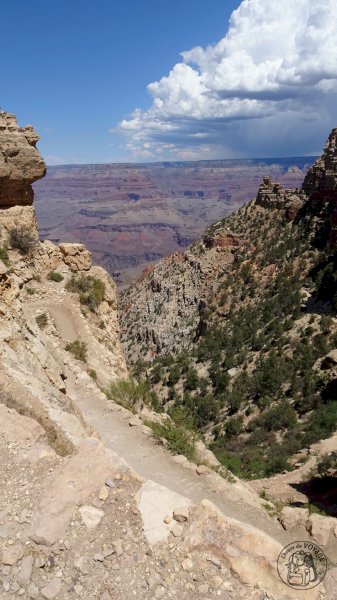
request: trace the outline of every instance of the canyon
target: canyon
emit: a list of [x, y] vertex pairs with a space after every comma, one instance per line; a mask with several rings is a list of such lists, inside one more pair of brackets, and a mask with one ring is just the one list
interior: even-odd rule
[[95, 262], [107, 269], [121, 289], [126, 287], [141, 274], [145, 268], [176, 251], [184, 249], [202, 236], [205, 227], [231, 213], [256, 195], [262, 177], [268, 175], [288, 188], [296, 188], [301, 182], [308, 167], [314, 160], [313, 156], [305, 158], [237, 160], [143, 164], [74, 165], [49, 167], [45, 178], [35, 183], [35, 204], [40, 236], [56, 243], [73, 241], [85, 243], [93, 255]]
[[[36, 148], [38, 137], [32, 127], [19, 127], [13, 114], [0, 114], [0, 190], [4, 201], [0, 208], [0, 458], [0, 597], [8, 600], [27, 599], [65, 600], [82, 597], [109, 600], [120, 598], [201, 600], [215, 597], [230, 600], [299, 600], [299, 592], [288, 584], [285, 564], [278, 573], [278, 558], [286, 545], [300, 538], [309, 546], [322, 545], [329, 559], [329, 569], [319, 587], [305, 584], [307, 600], [334, 600], [337, 577], [335, 565], [337, 537], [336, 520], [285, 503], [281, 511], [276, 491], [287, 482], [247, 482], [233, 475], [206, 446], [201, 435], [193, 441], [193, 453], [173, 452], [170, 443], [182, 429], [153, 399], [141, 376], [138, 381], [131, 374], [132, 353], [124, 330], [122, 348], [115, 283], [104, 268], [93, 264], [91, 254], [82, 243], [40, 241], [37, 228], [32, 183], [45, 172], [45, 165]], [[251, 231], [242, 232], [244, 208], [226, 222], [214, 225], [186, 256], [177, 252], [149, 271], [130, 293], [140, 292], [134, 299], [135, 314], [132, 307], [122, 306], [123, 326], [132, 337], [142, 305], [157, 339], [151, 341], [150, 350], [163, 351], [159, 301], [170, 302], [176, 293], [176, 306], [169, 306], [170, 314], [177, 310], [183, 327], [196, 318], [200, 340], [208, 317], [201, 304], [195, 316], [194, 295], [202, 292], [202, 278], [210, 281], [233, 266], [235, 249], [248, 245]], [[272, 206], [256, 208], [248, 208], [246, 221], [265, 246], [267, 237], [259, 229], [261, 221], [273, 236], [275, 223], [282, 224], [273, 207], [283, 193], [290, 214], [302, 209], [303, 191], [291, 195], [265, 178], [260, 201]], [[335, 135], [314, 171], [324, 182], [328, 175], [334, 195]], [[139, 338], [133, 352], [140, 350], [148, 333], [139, 321]], [[181, 335], [167, 335], [167, 345], [188, 345]], [[261, 290], [268, 286], [274, 269], [265, 270]], [[322, 447], [312, 450], [310, 466], [318, 461]], [[333, 356], [324, 357], [333, 378], [335, 371]], [[157, 312], [153, 311], [152, 295], [156, 295]], [[170, 430], [171, 439], [157, 433]], [[191, 282], [195, 275], [195, 293]], [[126, 364], [125, 349], [130, 360]]]

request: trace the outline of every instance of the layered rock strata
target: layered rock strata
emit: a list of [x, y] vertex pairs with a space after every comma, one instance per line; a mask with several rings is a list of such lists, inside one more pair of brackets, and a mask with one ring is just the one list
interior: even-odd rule
[[8, 113], [2, 112], [0, 115], [0, 207], [5, 207], [17, 205], [32, 205], [34, 196], [32, 183], [43, 177], [46, 172], [46, 166], [39, 152], [35, 147], [39, 137], [31, 125], [22, 128], [18, 126], [15, 116]]

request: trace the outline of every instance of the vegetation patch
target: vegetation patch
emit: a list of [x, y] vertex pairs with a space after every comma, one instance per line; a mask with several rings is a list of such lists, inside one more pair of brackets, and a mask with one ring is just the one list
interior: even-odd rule
[[103, 281], [98, 278], [91, 276], [86, 276], [76, 277], [73, 275], [71, 279], [67, 284], [66, 289], [72, 292], [78, 293], [81, 304], [86, 305], [92, 312], [96, 311], [99, 305], [103, 300], [105, 295], [105, 285]]
[[149, 405], [156, 409], [159, 405], [158, 400], [155, 393], [149, 389], [148, 383], [144, 380], [142, 380], [138, 383], [135, 379], [131, 378], [127, 379], [122, 379], [115, 382], [111, 382], [104, 392], [106, 394], [107, 398], [117, 403], [130, 410], [140, 410], [145, 405]]
[[95, 370], [91, 368], [89, 370], [88, 368], [88, 373], [91, 378], [95, 381], [97, 380], [97, 374]]
[[23, 255], [29, 254], [33, 250], [37, 243], [37, 239], [30, 230], [29, 228], [23, 227], [15, 227], [10, 230], [9, 235], [9, 241], [12, 248], [20, 251]]
[[9, 259], [7, 249], [3, 247], [0, 247], [0, 258], [6, 266], [9, 266]]
[[76, 341], [70, 342], [66, 345], [65, 350], [71, 353], [76, 359], [86, 363], [87, 361], [87, 345], [85, 342], [78, 340], [74, 340]]
[[36, 317], [36, 322], [39, 328], [42, 330], [47, 326], [48, 321], [48, 317], [46, 313], [42, 313]]
[[195, 452], [195, 447], [193, 437], [190, 431], [186, 430], [183, 426], [177, 424], [170, 420], [167, 420], [167, 422], [162, 424], [152, 421], [146, 421], [145, 424], [150, 427], [155, 437], [159, 440], [166, 440], [168, 449], [175, 454], [181, 454], [185, 456], [190, 460], [193, 460]]
[[59, 273], [55, 271], [50, 271], [48, 275], [48, 279], [54, 282], [60, 282], [64, 280], [64, 277]]

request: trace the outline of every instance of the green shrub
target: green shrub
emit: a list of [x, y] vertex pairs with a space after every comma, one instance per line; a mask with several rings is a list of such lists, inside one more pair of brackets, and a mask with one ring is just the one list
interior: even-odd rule
[[0, 247], [0, 258], [6, 266], [9, 266], [9, 259], [7, 250], [4, 247]]
[[37, 292], [36, 291], [34, 288], [30, 287], [26, 287], [26, 291], [29, 295], [33, 295]]
[[166, 423], [162, 424], [147, 420], [145, 424], [151, 428], [154, 435], [157, 439], [165, 439], [167, 442], [167, 448], [175, 454], [181, 454], [185, 456], [190, 460], [194, 458], [195, 448], [193, 438], [190, 432], [189, 432], [182, 426], [168, 420]]
[[71, 353], [78, 360], [85, 362], [87, 361], [87, 345], [86, 343], [79, 340], [74, 340], [76, 341], [70, 342], [66, 345], [65, 350]]
[[63, 281], [64, 277], [59, 273], [54, 271], [50, 271], [48, 275], [48, 279], [55, 282], [59, 282]]
[[332, 452], [329, 454], [324, 455], [318, 463], [316, 467], [317, 473], [322, 476], [329, 474], [327, 473], [332, 471], [336, 476], [337, 472], [337, 452]]
[[267, 431], [279, 431], [283, 429], [288, 429], [294, 427], [297, 421], [297, 416], [295, 411], [286, 400], [273, 407], [269, 410], [255, 418], [252, 425], [258, 426]]
[[48, 318], [46, 313], [42, 313], [36, 317], [36, 322], [40, 329], [43, 330], [46, 326], [48, 322]]
[[37, 242], [36, 238], [28, 228], [23, 226], [21, 227], [15, 227], [10, 230], [9, 234], [9, 239], [11, 247], [18, 250], [23, 254], [27, 254], [32, 251]]
[[225, 433], [227, 438], [230, 439], [235, 436], [236, 436], [242, 432], [242, 418], [234, 417], [232, 417], [226, 422], [225, 427]]
[[133, 409], [135, 408], [140, 409], [145, 405], [154, 405], [157, 401], [156, 395], [152, 392], [149, 389], [147, 381], [142, 380], [138, 383], [135, 379], [132, 378], [128, 379], [122, 379], [115, 382], [111, 382], [104, 392], [108, 398], [129, 409]]
[[88, 373], [91, 378], [95, 381], [97, 380], [97, 374], [95, 370], [91, 368], [89, 370], [88, 368]]
[[105, 295], [105, 285], [103, 281], [98, 278], [91, 276], [82, 276], [77, 278], [73, 275], [70, 281], [67, 283], [66, 288], [70, 291], [79, 293], [79, 298], [81, 303], [89, 307], [90, 310], [94, 312], [103, 300]]

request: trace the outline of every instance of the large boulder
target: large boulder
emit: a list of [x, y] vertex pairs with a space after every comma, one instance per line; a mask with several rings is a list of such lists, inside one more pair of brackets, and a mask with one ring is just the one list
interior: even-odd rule
[[330, 535], [336, 526], [337, 522], [335, 518], [325, 516], [317, 514], [312, 514], [309, 519], [307, 526], [308, 529], [315, 542], [320, 545], [323, 546], [327, 545]]
[[280, 515], [279, 520], [284, 528], [285, 529], [291, 529], [300, 525], [305, 526], [309, 518], [309, 510], [304, 508], [294, 508], [287, 506], [282, 509]]
[[149, 544], [153, 545], [160, 543], [165, 542], [169, 536], [172, 528], [170, 521], [173, 517], [175, 510], [179, 508], [180, 512], [184, 509], [187, 511], [192, 504], [190, 500], [163, 486], [153, 481], [148, 480], [142, 486], [137, 495], [137, 504], [143, 520], [143, 529]]
[[62, 253], [64, 262], [68, 265], [70, 269], [74, 272], [86, 270], [90, 270], [92, 263], [91, 253], [89, 252], [83, 244], [77, 243], [61, 243], [59, 246], [61, 253]]
[[[186, 552], [193, 552], [211, 554], [228, 567], [236, 574], [245, 585], [258, 586], [268, 592], [276, 600], [298, 599], [298, 592], [286, 586], [281, 580], [278, 574], [277, 567], [278, 558], [282, 550], [281, 544], [260, 530], [246, 523], [240, 522], [224, 515], [211, 502], [204, 500], [197, 508], [191, 517], [192, 521], [189, 529], [185, 535], [184, 545]], [[319, 590], [306, 590], [306, 600], [312, 600], [319, 597]]]
[[37, 543], [50, 546], [62, 538], [67, 524], [76, 506], [81, 505], [93, 493], [99, 491], [109, 477], [113, 477], [120, 471], [126, 470], [126, 465], [116, 454], [108, 450], [96, 438], [88, 438], [79, 445], [75, 454], [68, 459], [54, 478], [46, 487], [33, 516], [31, 535], [31, 539]]
[[33, 203], [34, 193], [32, 187], [32, 183], [44, 176], [46, 172], [46, 166], [39, 152], [35, 147], [39, 137], [34, 130], [32, 126], [29, 125], [24, 128], [20, 128], [17, 123], [15, 116], [5, 112], [0, 112], [0, 207], [5, 207], [17, 205], [30, 205]]

